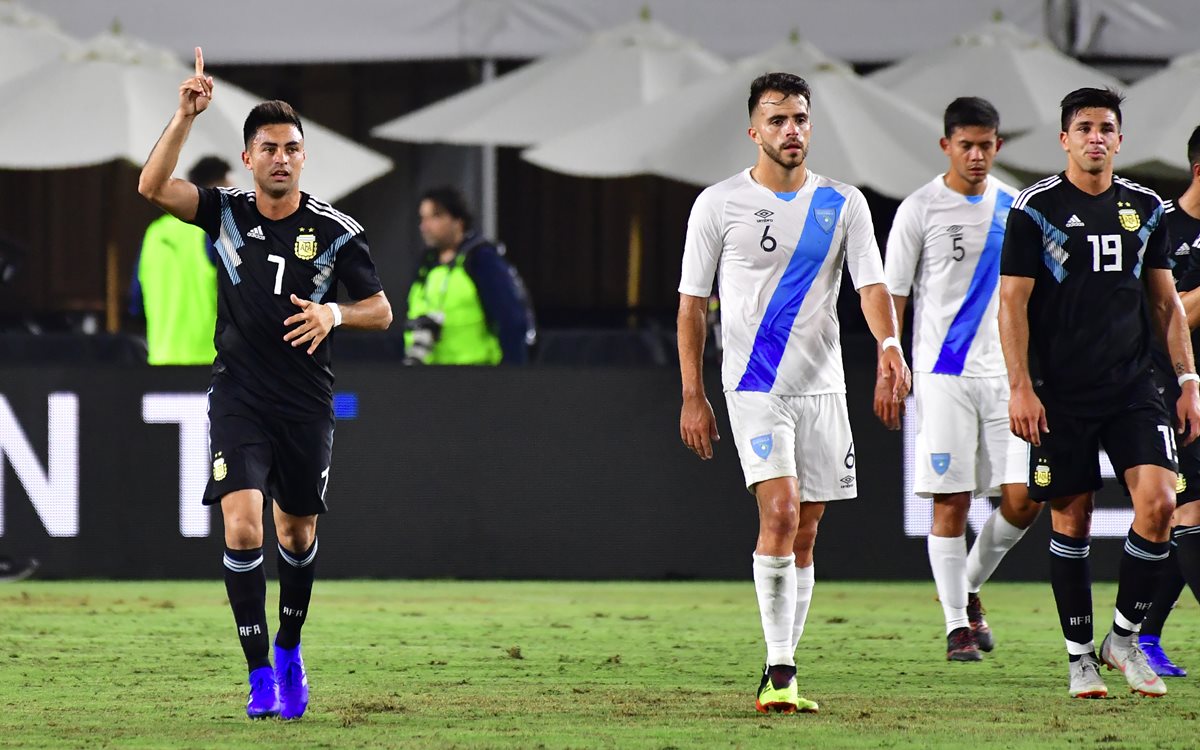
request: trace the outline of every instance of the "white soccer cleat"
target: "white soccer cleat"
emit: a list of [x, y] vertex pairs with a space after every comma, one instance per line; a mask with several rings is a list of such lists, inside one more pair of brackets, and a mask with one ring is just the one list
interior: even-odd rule
[[1079, 660], [1069, 663], [1069, 690], [1072, 698], [1107, 698], [1107, 688], [1099, 672], [1100, 663], [1094, 654], [1085, 654]]
[[1137, 643], [1136, 636], [1119, 636], [1110, 631], [1102, 643], [1100, 653], [1103, 660], [1110, 669], [1116, 669], [1122, 672], [1132, 691], [1148, 697], [1159, 697], [1167, 693], [1167, 688], [1163, 679], [1157, 675], [1149, 664], [1146, 656]]

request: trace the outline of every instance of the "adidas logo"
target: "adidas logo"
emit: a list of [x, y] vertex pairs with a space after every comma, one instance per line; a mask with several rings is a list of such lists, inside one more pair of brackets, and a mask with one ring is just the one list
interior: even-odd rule
[[[265, 236], [260, 226], [256, 226], [247, 233], [247, 237], [256, 239], [261, 240], [265, 240]], [[1068, 226], [1072, 226], [1069, 223]]]
[[1183, 243], [1177, 248], [1174, 253], [1177, 256], [1188, 255], [1190, 252], [1190, 247], [1187, 243]]
[[1084, 222], [1078, 218], [1078, 216], [1073, 214], [1067, 222], [1065, 226], [1068, 228], [1079, 227], [1085, 226]]

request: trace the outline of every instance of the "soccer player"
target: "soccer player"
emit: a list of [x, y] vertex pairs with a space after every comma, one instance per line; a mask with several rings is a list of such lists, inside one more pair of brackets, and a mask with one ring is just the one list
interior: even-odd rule
[[753, 80], [749, 94], [750, 136], [760, 149], [755, 165], [701, 192], [689, 217], [682, 268], [678, 330], [683, 398], [679, 430], [684, 444], [703, 459], [710, 459], [719, 432], [703, 386], [702, 360], [708, 299], [716, 275], [722, 299], [723, 381], [733, 434], [749, 491], [756, 497], [760, 523], [752, 570], [768, 655], [755, 703], [759, 712], [816, 712], [819, 704], [798, 695], [794, 654], [804, 627], [814, 584], [813, 546], [826, 502], [856, 497], [855, 451], [847, 414], [836, 305], [843, 263], [847, 264], [870, 329], [881, 346], [880, 375], [892, 384], [891, 398], [899, 403], [908, 393], [911, 377], [900, 350], [892, 301], [884, 283], [883, 269], [867, 204], [859, 189], [810, 172], [805, 165], [811, 133], [809, 84], [789, 73], [771, 73]]
[[[1185, 314], [1171, 277], [1161, 199], [1152, 191], [1113, 174], [1113, 160], [1121, 145], [1121, 95], [1107, 89], [1081, 88], [1061, 100], [1061, 144], [1068, 158], [1065, 171], [1033, 184], [1019, 195], [1009, 215], [1002, 255], [1000, 334], [1010, 381], [1010, 419], [1012, 432], [1030, 443], [1030, 497], [1051, 504], [1051, 581], [1069, 658], [1069, 692], [1072, 697], [1091, 698], [1107, 695], [1093, 644], [1091, 584], [1088, 560], [1093, 492], [1101, 486], [1097, 448], [1103, 446], [1132, 499], [1134, 519], [1123, 549], [1112, 627], [1099, 649], [1103, 663], [1122, 671], [1132, 691], [1153, 697], [1167, 693], [1164, 682], [1150, 667], [1135, 638], [1168, 556], [1177, 469], [1173, 423], [1150, 374], [1151, 316], [1169, 351], [1172, 369], [1183, 389], [1176, 406], [1177, 423], [1187, 444], [1200, 433], [1200, 398]], [[1030, 370], [1030, 343], [1041, 375], [1036, 381]]]
[[[216, 244], [220, 259], [214, 365], [209, 396], [211, 475], [205, 494], [205, 504], [220, 503], [224, 520], [226, 590], [250, 672], [247, 714], [252, 718], [280, 715], [286, 719], [302, 717], [308, 702], [308, 684], [300, 647], [300, 631], [308, 613], [317, 552], [316, 521], [325, 510], [333, 435], [330, 335], [336, 326], [383, 330], [391, 322], [391, 309], [377, 277], [362, 227], [348, 216], [298, 188], [305, 157], [302, 122], [290, 106], [277, 100], [254, 106], [245, 121], [243, 163], [254, 177], [254, 192], [225, 188], [202, 189], [171, 176], [194, 119], [207, 109], [213, 95], [213, 79], [204, 74], [202, 52], [196, 48], [195, 75], [180, 84], [178, 107], [142, 170], [138, 192], [168, 212], [205, 230]], [[263, 498], [270, 498], [278, 543], [279, 621], [272, 670], [265, 609], [266, 581], [263, 565]], [[339, 280], [354, 302], [335, 303]]]
[[[945, 110], [942, 146], [950, 167], [904, 200], [899, 207], [888, 240], [884, 267], [901, 329], [908, 297], [914, 296], [913, 380], [918, 409], [915, 493], [933, 500], [933, 522], [927, 542], [930, 563], [945, 618], [948, 661], [977, 661], [995, 646], [977, 592], [1037, 516], [1041, 506], [1030, 500], [1026, 489], [1027, 445], [1009, 431], [1007, 383], [997, 321], [1000, 255], [1007, 215], [1017, 191], [988, 174], [1002, 142], [998, 135], [999, 114], [984, 98], [955, 98]], [[968, 556], [964, 537], [972, 496], [998, 494], [1002, 502], [987, 520]], [[889, 381], [878, 381], [875, 402], [877, 415], [888, 427], [899, 428], [899, 408], [891, 401]]]
[[[1164, 624], [1186, 583], [1200, 600], [1200, 503], [1194, 502], [1200, 498], [1200, 440], [1179, 448], [1179, 474], [1176, 499], [1177, 508], [1172, 520], [1172, 549], [1155, 597], [1140, 629], [1139, 643], [1153, 669], [1161, 676], [1186, 676], [1186, 670], [1176, 665], [1163, 650], [1160, 640]], [[1185, 192], [1175, 201], [1166, 201], [1164, 219], [1166, 224], [1168, 247], [1173, 256], [1176, 285], [1184, 305], [1192, 332], [1193, 352], [1200, 343], [1200, 204], [1200, 126], [1193, 130], [1187, 145], [1192, 180]], [[1159, 387], [1167, 399], [1178, 398], [1180, 389], [1173, 375], [1167, 353], [1156, 347], [1155, 354], [1155, 371]]]

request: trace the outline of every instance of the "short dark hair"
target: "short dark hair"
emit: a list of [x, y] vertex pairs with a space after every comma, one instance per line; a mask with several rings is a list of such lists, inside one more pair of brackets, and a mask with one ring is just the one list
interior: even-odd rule
[[1200, 126], [1197, 126], [1193, 131], [1187, 143], [1189, 165], [1195, 165], [1200, 164]]
[[223, 182], [232, 170], [231, 165], [219, 156], [208, 155], [203, 157], [195, 163], [188, 173], [188, 180], [200, 187], [213, 187]]
[[999, 114], [995, 107], [987, 100], [979, 97], [958, 97], [947, 106], [943, 116], [944, 132], [945, 137], [950, 138], [956, 128], [976, 126], [999, 131]]
[[748, 112], [751, 117], [763, 94], [769, 91], [776, 91], [786, 96], [802, 96], [807, 104], [811, 107], [811, 90], [807, 82], [799, 76], [790, 73], [780, 72], [772, 72], [760, 76], [751, 83], [748, 101]]
[[433, 188], [426, 191], [420, 196], [420, 202], [429, 201], [453, 218], [463, 222], [464, 229], [468, 230], [472, 228], [473, 218], [467, 206], [465, 198], [456, 188], [447, 186]]
[[248, 115], [244, 123], [243, 129], [244, 143], [248, 151], [252, 139], [260, 128], [268, 125], [283, 124], [295, 125], [303, 138], [303, 126], [299, 116], [289, 103], [279, 100], [272, 100], [263, 102], [253, 108]]
[[1120, 107], [1125, 97], [1117, 91], [1107, 87], [1103, 89], [1093, 88], [1081, 88], [1071, 92], [1064, 97], [1061, 102], [1061, 128], [1064, 133], [1069, 129], [1072, 120], [1079, 110], [1087, 108], [1102, 108], [1112, 110], [1116, 117], [1118, 129], [1122, 126], [1122, 115]]

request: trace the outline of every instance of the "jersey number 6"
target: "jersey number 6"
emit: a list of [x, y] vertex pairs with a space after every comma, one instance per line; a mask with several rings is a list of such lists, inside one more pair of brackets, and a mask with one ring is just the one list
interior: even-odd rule
[[760, 242], [760, 246], [764, 252], [773, 252], [777, 246], [777, 242], [775, 238], [770, 236], [769, 233], [770, 225], [768, 224], [764, 226], [764, 231]]

